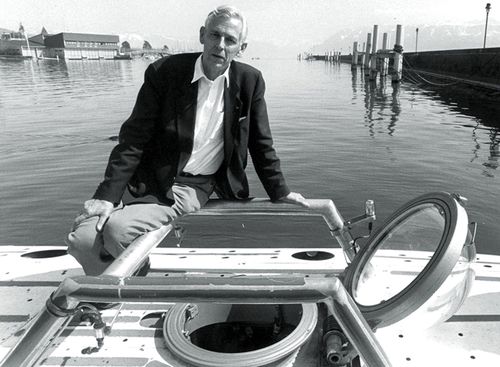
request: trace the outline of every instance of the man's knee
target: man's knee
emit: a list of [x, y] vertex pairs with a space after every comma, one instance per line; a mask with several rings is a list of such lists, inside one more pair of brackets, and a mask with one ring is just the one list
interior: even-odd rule
[[114, 257], [118, 257], [124, 250], [138, 235], [142, 234], [139, 228], [132, 226], [129, 222], [124, 220], [120, 215], [112, 215], [108, 220], [103, 228], [104, 249]]
[[147, 232], [157, 229], [163, 225], [170, 222], [176, 218], [177, 214], [171, 207], [152, 204], [135, 204], [133, 205], [125, 206], [121, 209], [113, 212], [103, 229], [103, 236], [105, 249], [112, 255], [116, 257], [133, 241], [138, 237]]
[[193, 213], [199, 210], [200, 210], [201, 206], [198, 202], [188, 201], [184, 201], [180, 202], [176, 201], [176, 202], [173, 206], [173, 208], [176, 212], [178, 216], [184, 216], [188, 214]]
[[197, 211], [205, 204], [208, 199], [208, 195], [204, 192], [199, 189], [185, 185], [174, 185], [172, 189], [173, 191], [175, 202], [172, 207], [179, 216], [183, 216]]
[[81, 265], [87, 275], [97, 275], [102, 273], [112, 259], [109, 255], [107, 257], [103, 251], [102, 237], [95, 229], [95, 224], [97, 219], [90, 218], [83, 222], [68, 235], [65, 241], [68, 247], [68, 253], [74, 257]]
[[71, 233], [69, 233], [65, 241], [68, 247], [68, 253], [72, 255], [78, 259], [78, 258], [87, 254], [91, 252], [91, 249], [95, 246], [95, 242], [98, 234], [95, 228], [96, 219], [90, 218], [83, 222], [78, 225]]

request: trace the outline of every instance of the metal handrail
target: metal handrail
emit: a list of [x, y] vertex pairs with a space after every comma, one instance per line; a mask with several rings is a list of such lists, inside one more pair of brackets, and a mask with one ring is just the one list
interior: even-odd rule
[[[355, 244], [348, 229], [348, 224], [353, 221], [346, 222], [336, 207], [333, 201], [329, 199], [306, 199], [308, 207], [282, 202], [273, 202], [267, 199], [255, 198], [255, 199], [240, 201], [232, 201], [215, 199], [211, 200], [199, 211], [189, 214], [191, 216], [199, 216], [222, 215], [234, 214], [241, 215], [298, 216], [321, 216], [325, 221], [332, 235], [343, 250], [349, 262], [353, 260], [356, 254]], [[369, 218], [375, 219], [374, 213], [364, 215], [362, 219]]]
[[267, 199], [255, 198], [256, 199], [235, 201], [216, 199], [209, 200], [207, 204], [200, 210], [189, 215], [225, 215], [229, 214], [248, 215], [278, 215], [291, 216], [295, 215], [304, 216], [322, 216], [325, 220], [331, 231], [344, 228], [344, 221], [337, 209], [332, 200], [326, 199], [307, 199], [308, 208], [300, 205], [283, 202], [273, 202]]
[[[161, 301], [185, 302], [195, 299], [199, 302], [218, 302], [253, 303], [257, 300], [261, 303], [323, 302], [324, 301], [364, 360], [374, 367], [389, 367], [390, 363], [366, 321], [353, 300], [337, 277], [329, 275], [321, 279], [298, 275], [282, 274], [280, 279], [288, 280], [281, 285], [272, 278], [264, 277], [246, 277], [243, 284], [239, 278], [228, 277], [223, 283], [215, 284], [212, 278], [209, 282], [199, 274], [175, 280], [148, 278], [138, 279], [130, 276], [152, 251], [168, 234], [174, 228], [171, 223], [137, 238], [127, 248], [99, 277], [84, 276], [65, 279], [47, 301], [46, 306], [39, 314], [23, 336], [2, 362], [0, 366], [7, 367], [14, 366], [18, 367], [32, 366], [40, 359], [55, 335], [72, 315], [80, 301], [103, 301], [107, 302], [128, 301], [140, 302]], [[204, 209], [190, 215], [223, 215], [232, 213], [242, 215], [318, 215], [322, 216], [350, 259], [354, 256], [350, 235], [342, 217], [331, 200], [308, 200], [309, 209], [286, 203], [273, 203], [267, 200], [255, 199], [242, 202], [232, 202], [211, 200]], [[211, 287], [207, 293], [208, 283]]]

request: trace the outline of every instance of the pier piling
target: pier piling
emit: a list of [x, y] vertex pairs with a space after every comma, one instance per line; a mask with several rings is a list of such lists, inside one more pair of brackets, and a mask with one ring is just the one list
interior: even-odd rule
[[368, 32], [367, 37], [366, 46], [364, 60], [364, 65], [365, 73], [364, 71], [365, 76], [369, 76], [370, 72], [370, 52], [371, 46], [372, 34]]
[[377, 74], [377, 53], [378, 31], [378, 25], [374, 25], [373, 27], [372, 46], [370, 58], [370, 63], [369, 80], [376, 80]]
[[353, 44], [353, 48], [352, 59], [351, 67], [354, 69], [355, 68], [357, 68], [358, 60], [358, 43], [356, 40]]
[[379, 59], [379, 70], [381, 78], [386, 76], [387, 75], [388, 67], [388, 58], [386, 57], [388, 42], [388, 33], [384, 32], [383, 34], [382, 49], [381, 57]]
[[382, 38], [382, 45], [380, 49], [378, 46], [378, 25], [374, 25], [372, 33], [367, 33], [367, 38], [360, 49], [358, 41], [353, 41], [352, 54], [343, 56], [341, 51], [325, 51], [324, 55], [316, 55], [310, 54], [305, 57], [309, 60], [321, 60], [332, 63], [351, 62], [351, 67], [354, 71], [359, 66], [363, 69], [365, 80], [376, 81], [378, 75], [380, 75], [381, 80], [389, 74], [393, 82], [400, 82], [402, 79], [403, 57], [403, 48], [402, 44], [403, 34], [403, 27], [399, 23], [396, 28], [396, 40], [393, 48], [389, 49], [388, 47], [391, 37], [389, 33], [384, 32]]
[[361, 54], [361, 60], [360, 65], [363, 67], [365, 63], [366, 54], [365, 49], [366, 49], [365, 44], [365, 42], [363, 42], [363, 45], [361, 51], [362, 49]]
[[396, 41], [394, 47], [394, 61], [392, 75], [392, 82], [400, 82], [402, 78], [403, 52], [402, 42], [403, 30], [402, 25], [398, 24], [396, 31]]

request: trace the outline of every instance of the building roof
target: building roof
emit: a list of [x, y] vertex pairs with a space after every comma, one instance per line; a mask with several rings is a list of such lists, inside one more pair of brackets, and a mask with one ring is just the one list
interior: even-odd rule
[[44, 42], [44, 36], [41, 34], [36, 35], [31, 37], [29, 37], [29, 41], [32, 42], [37, 43], [42, 45], [46, 44]]
[[115, 35], [92, 34], [74, 33], [64, 32], [60, 33], [63, 37], [65, 41], [85, 41], [104, 42], [108, 42], [119, 43], [119, 36]]

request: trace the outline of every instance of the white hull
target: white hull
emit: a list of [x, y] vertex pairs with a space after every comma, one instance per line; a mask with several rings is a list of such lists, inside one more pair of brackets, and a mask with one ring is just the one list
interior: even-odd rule
[[[376, 331], [375, 335], [394, 366], [500, 366], [500, 256], [479, 255], [474, 267], [476, 278], [468, 298], [456, 314], [447, 321], [427, 329], [396, 324]], [[172, 305], [157, 303], [132, 303], [103, 311], [104, 321], [112, 324], [112, 333], [105, 338], [103, 349], [89, 355], [81, 352], [86, 348], [97, 346], [93, 329], [83, 324], [73, 323], [56, 339], [42, 362], [43, 366], [182, 366], [166, 347], [161, 330], [155, 322]], [[64, 278], [83, 274], [79, 266], [71, 256], [67, 255], [45, 258], [35, 258], [25, 255], [38, 251], [58, 250], [63, 252], [65, 247], [25, 247], [7, 246], [1, 248], [0, 255], [0, 334], [0, 360], [19, 339], [19, 329], [44, 306], [46, 300]], [[262, 272], [265, 268], [284, 272], [292, 270], [301, 271], [341, 273], [346, 266], [341, 249], [328, 250], [335, 255], [332, 259], [311, 262], [297, 259], [291, 255], [307, 249], [193, 249], [159, 248], [151, 255], [152, 269], [149, 276], [164, 277], [186, 268], [190, 271], [203, 271], [216, 266], [221, 273], [237, 272]], [[306, 366], [292, 358], [283, 365]]]

